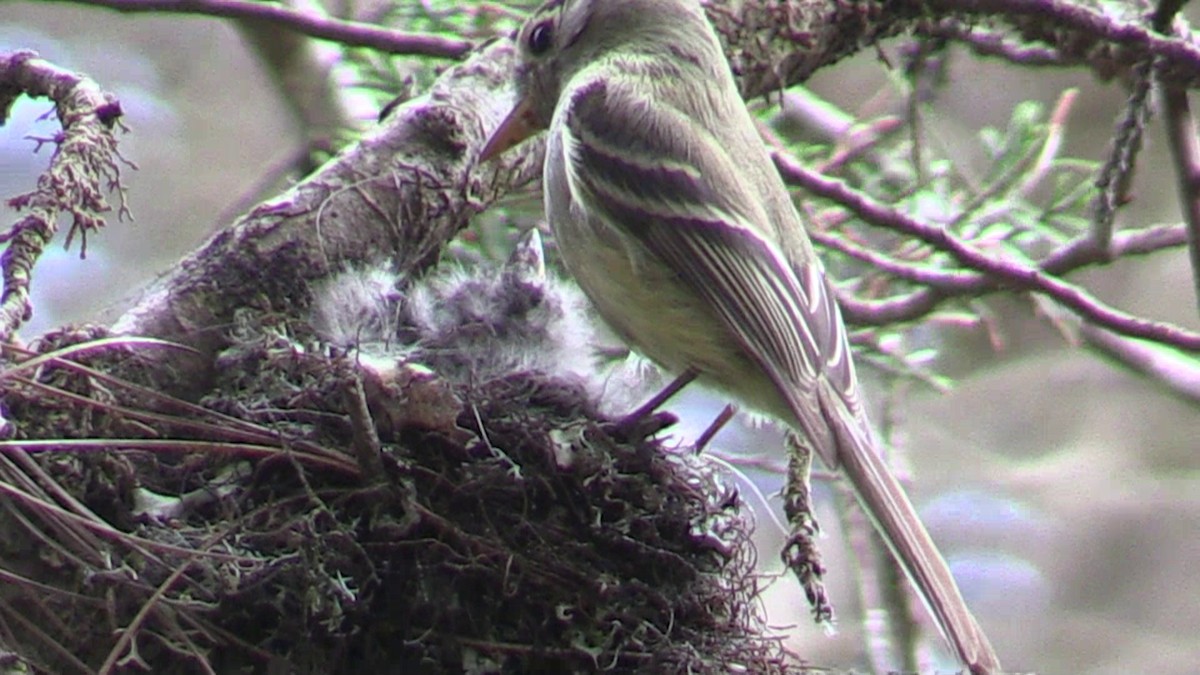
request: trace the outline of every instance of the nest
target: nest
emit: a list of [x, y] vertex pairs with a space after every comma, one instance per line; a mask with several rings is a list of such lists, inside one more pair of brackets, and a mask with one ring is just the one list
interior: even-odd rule
[[259, 316], [244, 319], [204, 398], [194, 405], [163, 395], [170, 376], [150, 356], [164, 345], [106, 338], [102, 330], [65, 332], [41, 342], [34, 354], [10, 355], [0, 394], [10, 439], [0, 453], [0, 576], [0, 641], [9, 661], [37, 672], [273, 673], [783, 672], [790, 667], [777, 640], [763, 635], [748, 523], [738, 497], [700, 457], [651, 438], [622, 438], [578, 384], [525, 371], [477, 381], [451, 381], [401, 362], [379, 369], [297, 338], [285, 324]]

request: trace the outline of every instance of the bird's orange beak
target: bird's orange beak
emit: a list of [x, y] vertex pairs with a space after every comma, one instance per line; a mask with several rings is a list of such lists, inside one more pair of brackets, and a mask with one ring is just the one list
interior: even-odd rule
[[538, 125], [534, 117], [533, 107], [523, 98], [501, 123], [488, 140], [480, 155], [480, 161], [485, 162], [499, 155], [533, 135], [539, 130]]

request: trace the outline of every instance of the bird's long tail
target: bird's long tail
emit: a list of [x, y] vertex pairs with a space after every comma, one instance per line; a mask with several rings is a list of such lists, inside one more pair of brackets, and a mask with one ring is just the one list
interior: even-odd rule
[[915, 588], [943, 635], [972, 674], [996, 673], [1001, 671], [999, 660], [990, 643], [965, 603], [948, 566], [921, 521], [902, 486], [879, 452], [864, 420], [855, 418], [837, 401], [825, 399], [822, 406], [828, 416], [837, 418], [833, 425], [838, 445], [838, 461], [864, 510]]

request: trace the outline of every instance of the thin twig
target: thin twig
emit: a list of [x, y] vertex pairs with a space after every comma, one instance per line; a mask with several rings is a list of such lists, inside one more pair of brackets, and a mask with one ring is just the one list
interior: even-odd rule
[[362, 475], [370, 482], [385, 481], [387, 477], [382, 460], [381, 442], [373, 419], [370, 412], [361, 377], [358, 371], [352, 368], [346, 368], [344, 373], [343, 390], [343, 397], [352, 428], [352, 444]]
[[703, 453], [708, 445], [721, 429], [723, 429], [736, 413], [737, 409], [733, 404], [727, 404], [708, 427], [698, 436], [693, 446], [693, 452], [697, 454]]
[[1027, 196], [1034, 191], [1051, 172], [1062, 146], [1065, 135], [1067, 119], [1079, 92], [1078, 88], [1070, 88], [1061, 93], [1047, 122], [1046, 136], [1039, 154], [1034, 164], [1022, 179], [1018, 191], [1023, 196]]
[[360, 474], [360, 468], [348, 457], [339, 461], [332, 453], [316, 454], [281, 445], [267, 445], [251, 443], [227, 442], [186, 439], [95, 438], [91, 439], [44, 439], [13, 441], [0, 440], [0, 451], [17, 450], [31, 453], [52, 451], [67, 452], [110, 452], [115, 449], [180, 454], [194, 452], [227, 455], [242, 458], [267, 459], [280, 456], [292, 457], [305, 466], [317, 469], [333, 471], [354, 477]]
[[127, 627], [121, 630], [120, 634], [99, 670], [99, 675], [108, 675], [117, 669], [119, 660], [132, 643], [152, 612], [157, 608], [168, 592], [198, 558], [200, 554], [210, 549], [227, 536], [232, 530], [228, 529], [212, 536], [200, 545], [195, 556], [186, 559], [174, 569], [170, 575], [156, 588], [154, 592], [142, 605]]
[[1150, 116], [1149, 96], [1154, 80], [1155, 62], [1154, 58], [1148, 58], [1134, 67], [1132, 89], [1125, 108], [1125, 113], [1117, 124], [1109, 157], [1102, 167], [1095, 183], [1099, 192], [1094, 204], [1093, 235], [1100, 249], [1107, 251], [1110, 246], [1117, 209], [1129, 201], [1128, 195], [1136, 163], [1136, 158], [1141, 149], [1144, 130]]
[[818, 230], [811, 230], [810, 235], [814, 243], [870, 265], [873, 269], [881, 271], [900, 279], [913, 282], [932, 289], [951, 291], [980, 277], [977, 273], [964, 270], [942, 269], [927, 264], [913, 263], [900, 260], [887, 254], [878, 252], [845, 237]]

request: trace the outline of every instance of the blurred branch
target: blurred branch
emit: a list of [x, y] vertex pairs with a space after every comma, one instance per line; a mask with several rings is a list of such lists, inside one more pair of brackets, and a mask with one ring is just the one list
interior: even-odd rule
[[[338, 136], [355, 127], [334, 75], [335, 64], [344, 57], [336, 47], [315, 42], [302, 33], [281, 29], [276, 22], [253, 19], [243, 19], [234, 22], [241, 34], [263, 61], [272, 81], [278, 88], [282, 100], [295, 117], [306, 140], [300, 162], [292, 167], [304, 175], [316, 168], [322, 158], [327, 158], [335, 149]], [[314, 0], [289, 0], [290, 8], [314, 17], [327, 17], [322, 6]]]
[[1154, 344], [1122, 337], [1084, 321], [1079, 328], [1080, 334], [1089, 345], [1137, 372], [1164, 386], [1173, 393], [1193, 402], [1200, 403], [1200, 364], [1193, 358], [1185, 357]]
[[[1011, 24], [1025, 41], [1052, 46], [1064, 64], [1086, 65], [1105, 78], [1129, 71], [1136, 64], [1150, 57], [1162, 58], [1161, 78], [1189, 87], [1200, 86], [1200, 47], [1189, 40], [1161, 36], [1144, 26], [1123, 22], [1078, 4], [1056, 0], [895, 0], [887, 2], [858, 0], [731, 3], [711, 0], [705, 3], [709, 16], [724, 41], [746, 98], [757, 96], [806, 80], [813, 72], [880, 40], [926, 24], [930, 16], [947, 15], [959, 16], [964, 28], [970, 20], [997, 19]], [[369, 47], [390, 53], [460, 58], [472, 47], [469, 41], [436, 35], [401, 32], [362, 22], [334, 20], [273, 4], [234, 0], [52, 0], [110, 8], [124, 12], [169, 12], [265, 21], [321, 39], [352, 46]]]
[[[1200, 303], [1200, 142], [1197, 138], [1196, 122], [1190, 108], [1187, 91], [1171, 82], [1163, 86], [1163, 101], [1167, 135], [1177, 178], [1178, 194], [1187, 228], [1190, 259], [1197, 302]], [[1170, 34], [1175, 15], [1188, 0], [1160, 0], [1152, 19], [1153, 28], [1163, 34]]]
[[339, 20], [292, 9], [278, 4], [236, 0], [51, 0], [57, 2], [104, 7], [123, 12], [149, 12], [189, 14], [238, 19], [252, 19], [302, 33], [309, 36], [350, 46], [373, 48], [392, 54], [418, 55], [457, 59], [463, 57], [472, 47], [469, 41], [437, 35], [404, 32], [360, 22]]
[[1169, 34], [1171, 25], [1176, 16], [1190, 0], [1159, 0], [1156, 8], [1151, 18], [1151, 24], [1153, 29], [1158, 32], [1164, 34]]
[[831, 234], [827, 231], [810, 230], [809, 234], [814, 243], [839, 252], [895, 277], [928, 287], [946, 294], [951, 294], [967, 285], [977, 282], [983, 276], [974, 272], [962, 270], [944, 270], [925, 264], [907, 262], [873, 250], [842, 235]]
[[1196, 298], [1200, 303], [1200, 142], [1197, 138], [1195, 120], [1192, 114], [1186, 91], [1170, 86], [1164, 90], [1164, 113], [1171, 154], [1175, 167], [1180, 205], [1187, 226], [1190, 261]]
[[932, 36], [962, 43], [977, 55], [1002, 59], [1016, 65], [1027, 67], [1061, 67], [1070, 65], [1054, 47], [1033, 46], [1017, 43], [1006, 33], [970, 25], [955, 19], [943, 19], [931, 25], [919, 30]]
[[86, 253], [86, 234], [104, 227], [105, 219], [101, 214], [112, 210], [104, 194], [112, 190], [119, 197], [119, 217], [128, 215], [120, 172], [120, 157], [114, 132], [122, 113], [119, 101], [89, 78], [60, 68], [28, 51], [0, 53], [0, 125], [6, 121], [9, 109], [20, 95], [52, 99], [63, 130], [54, 138], [36, 139], [39, 148], [43, 142], [53, 144], [55, 148], [47, 169], [39, 179], [36, 190], [9, 199], [9, 207], [27, 214], [0, 235], [0, 244], [9, 244], [0, 259], [4, 290], [0, 298], [0, 342], [8, 342], [20, 325], [33, 315], [29, 291], [33, 267], [57, 231], [60, 216], [69, 216], [72, 223], [65, 242], [69, 245], [76, 232], [81, 237], [81, 255]]
[[1045, 140], [1034, 164], [1022, 178], [1017, 192], [1023, 196], [1028, 196], [1050, 175], [1063, 144], [1066, 131], [1067, 120], [1079, 93], [1078, 88], [1070, 88], [1061, 93], [1048, 120]]
[[[780, 102], [780, 121], [801, 125], [807, 133], [837, 147], [830, 157], [822, 161], [817, 168], [823, 173], [834, 173], [853, 160], [863, 156], [870, 161], [882, 162], [876, 145], [903, 125], [903, 120], [895, 116], [887, 116], [862, 123], [853, 116], [801, 86], [797, 86], [783, 93]], [[766, 135], [773, 135], [773, 131], [761, 124], [759, 129]], [[776, 141], [769, 139], [769, 145], [780, 145]]]

